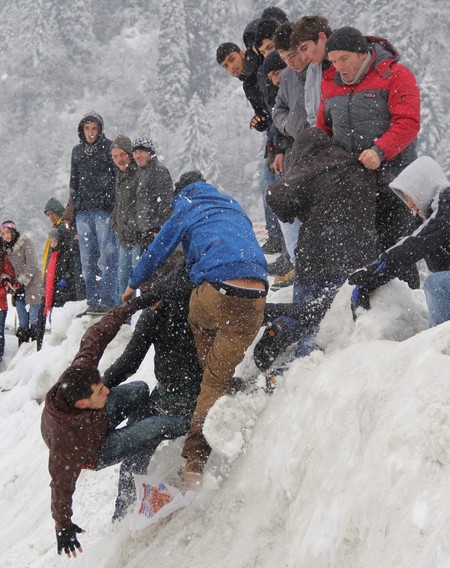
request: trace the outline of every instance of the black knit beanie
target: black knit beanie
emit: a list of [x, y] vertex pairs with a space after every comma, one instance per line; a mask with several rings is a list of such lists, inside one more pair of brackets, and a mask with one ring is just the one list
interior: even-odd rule
[[262, 65], [262, 70], [265, 75], [268, 75], [269, 72], [274, 71], [280, 69], [284, 69], [287, 65], [281, 58], [277, 51], [273, 51], [268, 54], [264, 61]]
[[174, 193], [177, 194], [185, 187], [199, 181], [205, 181], [202, 173], [197, 170], [192, 170], [194, 171], [189, 171], [182, 174], [179, 179], [174, 186]]
[[369, 49], [367, 41], [360, 31], [352, 27], [342, 27], [332, 32], [327, 41], [325, 47], [327, 53], [339, 50], [357, 53], [368, 53]]

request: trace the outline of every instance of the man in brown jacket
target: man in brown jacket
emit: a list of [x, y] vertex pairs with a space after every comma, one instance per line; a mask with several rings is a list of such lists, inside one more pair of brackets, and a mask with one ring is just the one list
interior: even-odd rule
[[[116, 335], [122, 325], [135, 311], [155, 302], [154, 298], [139, 297], [114, 308], [97, 323], [90, 327], [83, 336], [80, 343], [80, 349], [69, 368], [65, 370], [57, 382], [47, 393], [41, 424], [42, 436], [49, 449], [49, 470], [51, 477], [51, 508], [56, 528], [58, 554], [65, 552], [68, 557], [76, 557], [76, 550], [83, 552], [76, 534], [84, 531], [72, 521], [72, 498], [81, 469], [98, 470], [126, 459], [131, 460], [131, 472], [136, 473], [146, 473], [149, 457], [163, 439], [174, 438], [186, 432], [190, 420], [179, 416], [151, 416], [148, 385], [140, 380], [108, 389], [99, 373], [97, 366], [107, 346]], [[127, 417], [129, 421], [125, 427], [117, 428]]]

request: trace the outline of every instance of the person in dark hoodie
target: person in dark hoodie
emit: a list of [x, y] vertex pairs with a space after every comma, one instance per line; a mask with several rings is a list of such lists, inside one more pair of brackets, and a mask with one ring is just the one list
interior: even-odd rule
[[[392, 193], [388, 185], [400, 172], [416, 158], [416, 140], [420, 127], [420, 91], [413, 73], [398, 62], [399, 54], [386, 39], [370, 36], [366, 37], [354, 27], [343, 27], [332, 32], [325, 45], [327, 55], [336, 72], [334, 76], [328, 74], [322, 81], [322, 99], [318, 110], [317, 127], [323, 129], [338, 145], [355, 154], [366, 169], [375, 172], [379, 189], [377, 202], [376, 221], [382, 251], [392, 246], [405, 234], [410, 234], [418, 225], [408, 207]], [[403, 278], [412, 287], [418, 288], [419, 282], [417, 270], [411, 266], [405, 273]]]
[[80, 121], [78, 127], [79, 144], [73, 148], [71, 164], [70, 187], [70, 201], [74, 211], [78, 234], [83, 276], [86, 288], [87, 312], [105, 313], [117, 302], [117, 282], [118, 243], [112, 227], [112, 213], [115, 201], [115, 181], [116, 169], [111, 157], [110, 149], [111, 141], [106, 138], [103, 132], [103, 119], [97, 112], [89, 112]]
[[429, 156], [423, 156], [418, 158], [408, 166], [389, 184], [395, 197], [401, 199], [418, 216], [422, 223], [418, 229], [381, 254], [375, 261], [350, 275], [348, 283], [356, 285], [352, 295], [352, 309], [355, 318], [359, 312], [358, 308], [370, 309], [370, 294], [393, 278], [401, 275], [405, 267], [411, 266], [421, 259], [425, 260], [431, 273], [424, 282], [425, 297], [428, 307], [430, 328], [450, 319], [450, 183], [439, 164]]
[[339, 147], [321, 129], [309, 128], [299, 134], [293, 144], [291, 165], [285, 176], [273, 184], [270, 189], [269, 202], [275, 213], [286, 223], [298, 217], [302, 222], [296, 249], [296, 271], [293, 294], [293, 303], [266, 304], [265, 316], [266, 330], [254, 350], [255, 362], [260, 370], [267, 371], [278, 355], [292, 343], [298, 342], [295, 354], [298, 358], [307, 355], [316, 348], [315, 338], [321, 321], [341, 286], [363, 259], [368, 262], [376, 258], [379, 252], [375, 221], [377, 187], [374, 173], [365, 169], [353, 154]]
[[[108, 389], [117, 386], [138, 371], [141, 364], [153, 344], [154, 350], [154, 372], [157, 384], [150, 395], [150, 411], [153, 416], [168, 415], [179, 417], [186, 417], [190, 422], [200, 390], [202, 373], [193, 336], [188, 322], [189, 300], [194, 285], [187, 274], [181, 251], [177, 250], [150, 282], [145, 284], [145, 296], [154, 295], [155, 303], [141, 313], [131, 338], [124, 352], [104, 373], [104, 380]], [[113, 517], [113, 522], [125, 516], [131, 503], [136, 499], [134, 483], [132, 473], [145, 473], [152, 453], [145, 453], [137, 470], [135, 456], [122, 462], [120, 469], [118, 494]], [[154, 450], [162, 439], [155, 439]], [[186, 424], [185, 434], [190, 427]]]
[[200, 171], [192, 171], [184, 173], [175, 185], [175, 196], [172, 202], [173, 213], [142, 257], [130, 277], [129, 286], [121, 298], [125, 301], [132, 297], [134, 290], [150, 278], [157, 269], [162, 266], [178, 245], [182, 244], [188, 274], [195, 286], [190, 298], [189, 322], [194, 335], [200, 362], [203, 368], [201, 391], [197, 401], [189, 433], [185, 442], [182, 455], [187, 459], [184, 471], [184, 481], [188, 484], [200, 481], [211, 450], [203, 434], [203, 425], [207, 414], [218, 398], [226, 393], [232, 381], [235, 367], [240, 363], [261, 326], [268, 284], [266, 261], [253, 231], [251, 222], [239, 204], [231, 197], [220, 193], [215, 187], [205, 182]]

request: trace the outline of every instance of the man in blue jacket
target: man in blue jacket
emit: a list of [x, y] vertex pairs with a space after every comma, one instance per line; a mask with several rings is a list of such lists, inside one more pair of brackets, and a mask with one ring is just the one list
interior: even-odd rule
[[175, 185], [176, 196], [172, 202], [172, 215], [139, 261], [130, 278], [129, 285], [122, 297], [124, 301], [163, 264], [181, 242], [188, 272], [195, 286], [191, 296], [189, 310], [189, 322], [193, 332], [203, 373], [200, 396], [197, 401], [190, 429], [182, 453], [187, 460], [184, 472], [184, 480], [188, 485], [199, 481], [211, 450], [202, 432], [204, 421], [208, 412], [218, 398], [226, 393], [232, 380], [235, 367], [242, 361], [246, 350], [253, 341], [262, 323], [268, 284], [267, 279], [267, 264], [253, 231], [251, 222], [239, 204], [231, 197], [220, 193], [216, 188], [205, 182], [200, 172], [194, 171], [183, 174]]

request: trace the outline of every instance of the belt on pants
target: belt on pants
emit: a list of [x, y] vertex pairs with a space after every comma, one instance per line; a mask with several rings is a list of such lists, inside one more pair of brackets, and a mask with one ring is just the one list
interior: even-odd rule
[[231, 285], [227, 283], [223, 282], [207, 282], [222, 294], [225, 295], [243, 298], [251, 299], [255, 299], [262, 298], [267, 296], [267, 291], [251, 288], [243, 288]]

